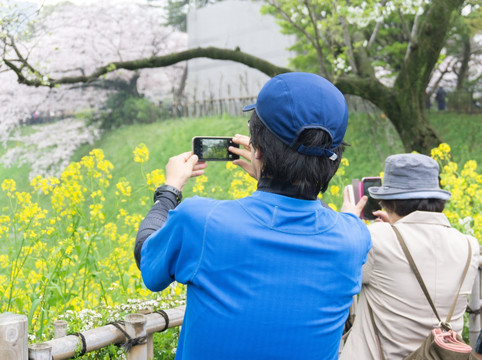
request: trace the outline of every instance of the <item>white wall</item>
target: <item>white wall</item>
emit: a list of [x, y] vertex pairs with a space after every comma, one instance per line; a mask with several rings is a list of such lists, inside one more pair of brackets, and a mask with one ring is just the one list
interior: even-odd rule
[[[257, 2], [237, 0], [226, 0], [198, 9], [192, 8], [188, 15], [188, 48], [213, 46], [221, 48], [234, 49], [238, 46], [241, 51], [262, 58], [279, 66], [288, 66], [288, 58], [294, 56], [286, 49], [294, 43], [294, 37], [281, 34], [280, 28], [275, 22], [272, 16], [260, 14], [261, 3]], [[195, 59], [189, 61], [186, 93], [190, 103], [194, 98], [198, 100], [227, 98], [250, 97], [256, 96], [259, 91], [269, 77], [259, 71], [234, 62], [208, 59]]]

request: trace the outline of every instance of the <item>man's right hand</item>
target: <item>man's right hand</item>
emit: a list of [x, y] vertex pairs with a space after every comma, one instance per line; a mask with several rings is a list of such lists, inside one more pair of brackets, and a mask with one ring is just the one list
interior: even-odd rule
[[166, 166], [166, 179], [165, 184], [172, 186], [182, 191], [189, 178], [197, 176], [204, 174], [204, 170], [207, 166], [207, 162], [198, 162], [198, 156], [193, 154], [191, 150], [190, 152], [186, 152], [170, 158]]
[[237, 165], [241, 167], [252, 177], [258, 180], [256, 176], [254, 168], [251, 162], [251, 151], [252, 149], [250, 143], [250, 139], [248, 136], [236, 134], [233, 138], [233, 142], [243, 146], [243, 148], [229, 147], [229, 151], [233, 153], [238, 155], [245, 159], [238, 159], [233, 161], [233, 164]]

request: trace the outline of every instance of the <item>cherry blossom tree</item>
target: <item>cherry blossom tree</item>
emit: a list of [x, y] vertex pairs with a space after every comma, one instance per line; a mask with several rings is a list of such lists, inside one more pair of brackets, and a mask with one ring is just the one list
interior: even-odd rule
[[[185, 49], [187, 45], [186, 34], [162, 25], [164, 21], [164, 9], [150, 7], [148, 3], [111, 1], [100, 1], [84, 7], [67, 2], [52, 6], [20, 8], [5, 0], [0, 0], [0, 56], [0, 144], [5, 145], [8, 138], [24, 143], [27, 152], [11, 151], [3, 156], [2, 160], [5, 165], [12, 164], [16, 161], [36, 163], [30, 157], [33, 147], [42, 152], [44, 159], [50, 159], [51, 163], [43, 164], [43, 168], [54, 173], [60, 169], [59, 165], [69, 158], [75, 147], [87, 142], [91, 142], [99, 135], [98, 131], [87, 125], [79, 126], [78, 120], [62, 121], [49, 128], [53, 136], [22, 137], [15, 131], [20, 123], [30, 120], [37, 113], [40, 117], [67, 118], [79, 113], [90, 113], [99, 109], [110, 94], [118, 90], [128, 91], [137, 96], [145, 96], [156, 102], [172, 97], [173, 90], [183, 86], [179, 82], [186, 68], [185, 63], [180, 62], [170, 67], [147, 70], [136, 68], [114, 71], [112, 63], [159, 56]], [[88, 81], [67, 81], [47, 87], [50, 78], [74, 79], [90, 73], [103, 64], [109, 64], [109, 71]], [[25, 82], [19, 81], [19, 73], [26, 78]], [[40, 172], [37, 161], [34, 170]], [[39, 81], [34, 85], [28, 81]]]

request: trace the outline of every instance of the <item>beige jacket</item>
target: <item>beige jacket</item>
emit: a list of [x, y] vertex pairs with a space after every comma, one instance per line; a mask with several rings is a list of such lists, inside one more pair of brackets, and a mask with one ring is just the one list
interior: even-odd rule
[[[367, 307], [367, 300], [371, 305], [385, 358], [389, 360], [401, 359], [419, 346], [430, 331], [438, 322], [419, 285], [400, 246], [395, 234], [388, 223], [376, 223], [369, 226], [373, 245], [363, 269], [363, 285], [360, 293], [355, 321], [339, 359], [375, 360], [380, 358], [374, 331]], [[463, 316], [479, 264], [479, 244], [475, 238], [463, 234], [451, 227], [445, 215], [440, 213], [416, 211], [401, 219], [394, 224], [399, 230], [409, 249], [441, 318], [445, 320], [458, 288], [468, 254], [467, 237], [472, 247], [472, 259], [451, 322], [453, 330], [461, 333], [463, 326]]]

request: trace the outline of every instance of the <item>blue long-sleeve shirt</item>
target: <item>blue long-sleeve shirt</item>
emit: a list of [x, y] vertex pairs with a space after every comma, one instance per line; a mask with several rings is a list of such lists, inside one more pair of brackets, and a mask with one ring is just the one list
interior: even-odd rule
[[318, 200], [303, 200], [258, 190], [250, 197], [233, 201], [221, 201], [197, 197], [186, 200], [174, 210], [169, 211], [167, 222], [141, 245], [141, 271], [146, 286], [154, 291], [162, 290], [174, 280], [188, 285], [186, 312], [176, 355], [176, 359], [336, 359], [340, 339], [353, 295], [361, 289], [361, 269], [371, 245], [370, 235], [365, 225], [353, 215], [340, 213], [324, 208]]

